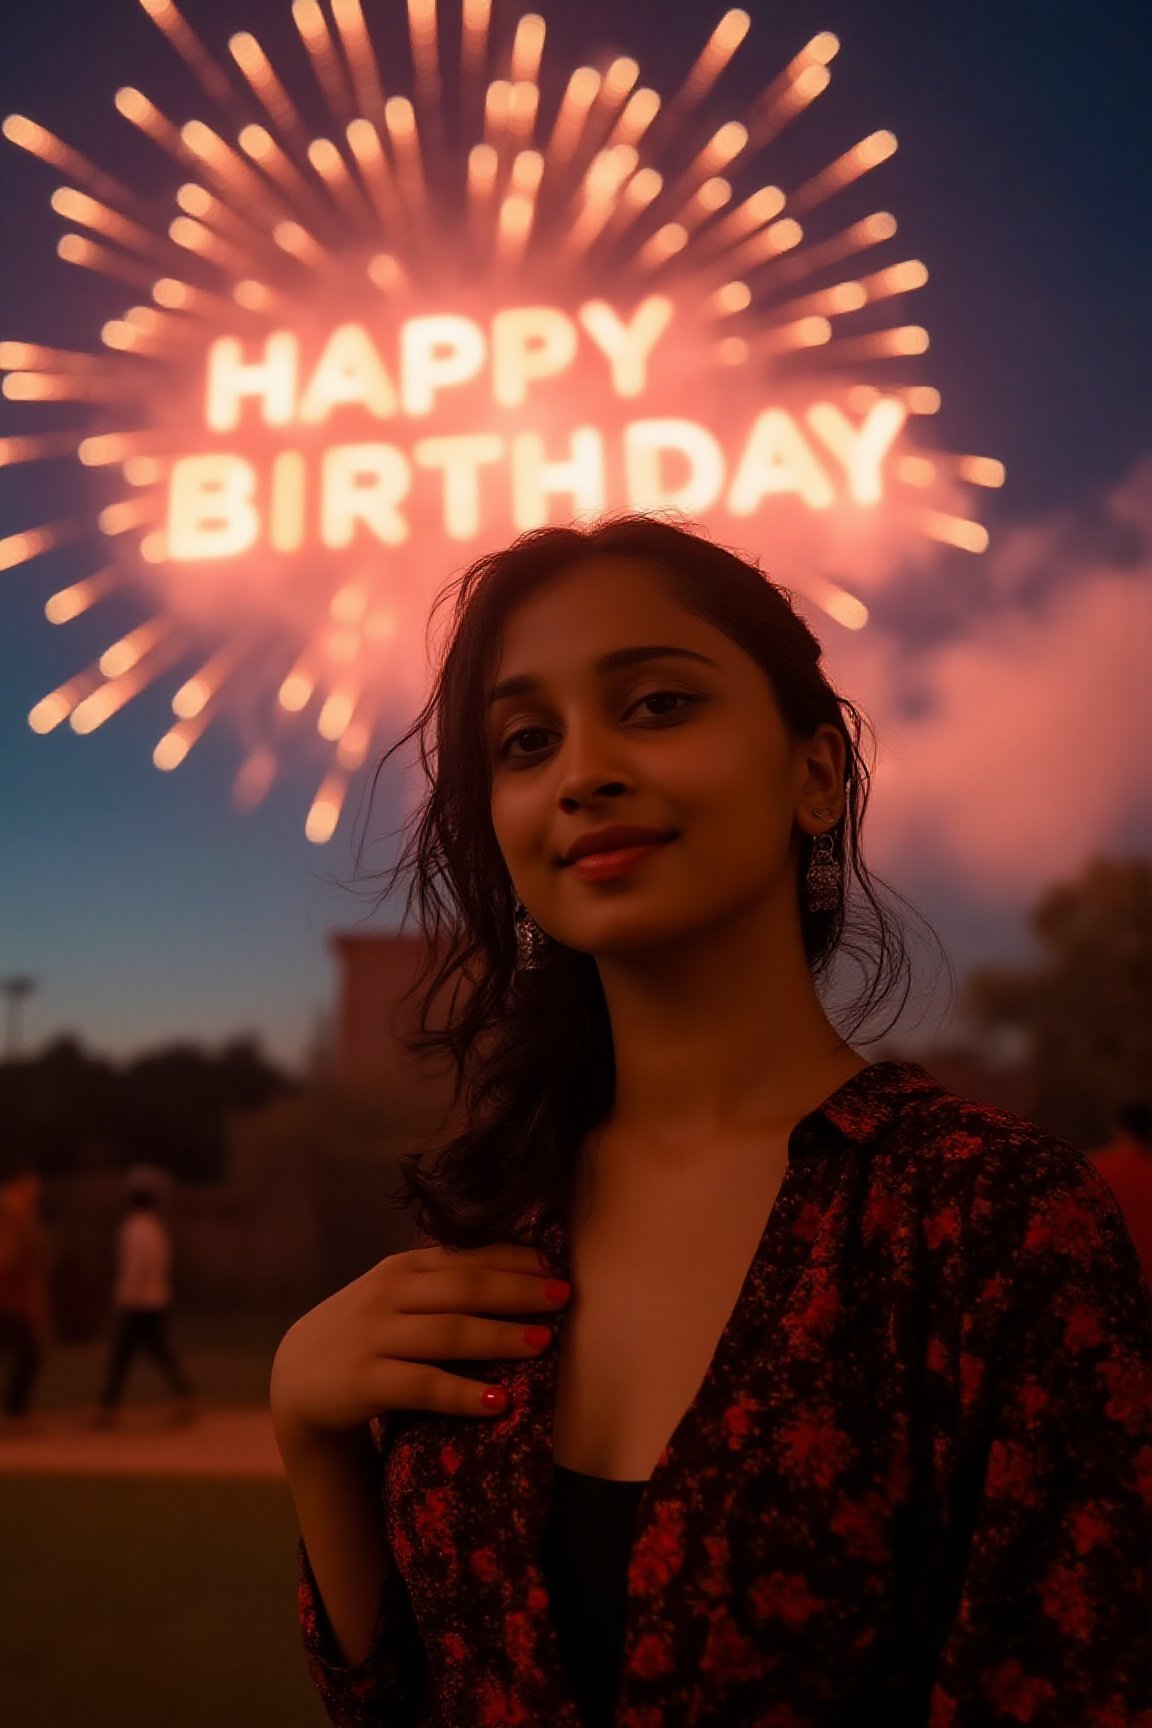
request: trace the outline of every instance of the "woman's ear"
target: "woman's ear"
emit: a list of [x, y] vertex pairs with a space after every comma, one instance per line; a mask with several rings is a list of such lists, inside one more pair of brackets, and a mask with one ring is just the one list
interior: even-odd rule
[[845, 772], [847, 752], [843, 736], [834, 725], [824, 724], [798, 748], [798, 771], [801, 777], [797, 797], [796, 820], [807, 832], [821, 832], [829, 825], [828, 818], [814, 819], [811, 814], [813, 807], [833, 811], [837, 820], [842, 815], [845, 805]]

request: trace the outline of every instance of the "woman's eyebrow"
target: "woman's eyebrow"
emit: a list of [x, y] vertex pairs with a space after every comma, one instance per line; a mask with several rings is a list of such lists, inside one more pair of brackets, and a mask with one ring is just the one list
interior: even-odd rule
[[[703, 654], [686, 648], [667, 645], [635, 645], [612, 650], [598, 657], [593, 663], [594, 669], [598, 674], [659, 658], [679, 658], [691, 660], [718, 669], [715, 662]], [[530, 674], [517, 674], [502, 680], [494, 685], [487, 699], [488, 709], [506, 697], [530, 694], [542, 688], [542, 680]]]

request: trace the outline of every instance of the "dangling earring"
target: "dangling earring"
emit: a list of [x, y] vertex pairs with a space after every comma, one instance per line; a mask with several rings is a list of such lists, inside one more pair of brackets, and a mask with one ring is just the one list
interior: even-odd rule
[[[806, 876], [808, 910], [815, 912], [835, 911], [838, 906], [842, 881], [842, 866], [835, 856], [832, 834], [826, 831], [814, 836], [811, 856]], [[830, 810], [814, 809], [810, 812], [815, 818], [826, 818], [834, 813]]]
[[516, 939], [516, 971], [539, 970], [543, 963], [543, 951], [548, 938], [527, 912], [518, 897], [515, 901], [514, 924]]

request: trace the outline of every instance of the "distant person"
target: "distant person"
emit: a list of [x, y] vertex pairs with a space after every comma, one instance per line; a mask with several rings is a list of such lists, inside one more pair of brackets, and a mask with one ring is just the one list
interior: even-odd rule
[[29, 1407], [49, 1339], [48, 1259], [46, 1234], [40, 1216], [41, 1179], [36, 1171], [24, 1166], [12, 1170], [0, 1180], [0, 1360], [7, 1360], [7, 1375], [3, 1395], [4, 1427], [10, 1432], [28, 1431], [36, 1426]]
[[1118, 1109], [1113, 1139], [1089, 1154], [1094, 1164], [1113, 1190], [1138, 1253], [1147, 1280], [1152, 1287], [1152, 1106], [1143, 1101], [1132, 1101]]
[[156, 1196], [149, 1188], [136, 1188], [130, 1193], [128, 1212], [120, 1224], [117, 1248], [117, 1275], [113, 1298], [116, 1326], [104, 1390], [92, 1419], [92, 1427], [112, 1426], [127, 1370], [138, 1353], [150, 1354], [167, 1376], [174, 1394], [173, 1420], [181, 1424], [195, 1419], [197, 1410], [191, 1387], [168, 1338], [168, 1318], [172, 1304], [170, 1236], [156, 1211]]

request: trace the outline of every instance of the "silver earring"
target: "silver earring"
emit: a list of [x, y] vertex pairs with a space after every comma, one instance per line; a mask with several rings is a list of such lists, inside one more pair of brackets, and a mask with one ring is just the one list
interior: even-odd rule
[[[838, 907], [843, 874], [841, 864], [834, 856], [834, 845], [831, 833], [827, 831], [814, 836], [811, 856], [806, 876], [808, 910], [816, 912], [834, 911]], [[833, 814], [832, 810], [814, 809], [810, 813], [817, 818], [827, 818]]]
[[544, 946], [549, 938], [532, 919], [518, 897], [515, 902], [514, 925], [516, 940], [516, 971], [537, 970], [542, 967]]

